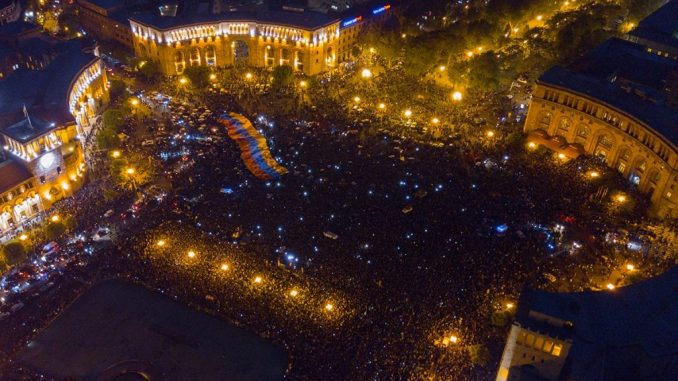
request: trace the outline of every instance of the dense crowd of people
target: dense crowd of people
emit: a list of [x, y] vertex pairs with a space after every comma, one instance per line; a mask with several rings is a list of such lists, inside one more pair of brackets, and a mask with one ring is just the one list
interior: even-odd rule
[[[612, 220], [606, 206], [610, 201], [599, 197], [601, 185], [585, 175], [590, 169], [605, 170], [596, 160], [562, 161], [547, 153], [527, 151], [523, 143], [509, 140], [518, 129], [513, 108], [494, 94], [467, 94], [465, 100], [448, 109], [426, 97], [409, 106], [394, 97], [382, 100], [395, 109], [412, 107], [414, 122], [400, 116], [384, 117], [346, 96], [339, 89], [348, 87], [359, 67], [346, 67], [325, 78], [304, 98], [281, 97], [267, 86], [250, 84], [252, 91], [234, 92], [230, 89], [176, 94], [168, 105], [148, 105], [163, 118], [164, 128], [147, 127], [149, 146], [131, 139], [125, 150], [140, 150], [160, 160], [162, 177], [172, 182], [166, 197], [143, 196], [150, 187], [119, 193], [123, 195], [109, 201], [101, 197], [100, 186], [114, 186], [109, 179], [98, 179], [58, 206], [60, 214], [74, 216], [78, 224], [74, 232], [90, 230], [104, 223], [114, 230], [114, 245], [97, 246], [87, 263], [66, 276], [75, 281], [49, 297], [54, 305], [35, 303], [46, 311], [31, 310], [35, 319], [19, 325], [23, 313], [10, 317], [17, 332], [2, 343], [4, 354], [14, 353], [88, 283], [110, 277], [123, 277], [176, 297], [185, 302], [248, 328], [285, 346], [291, 356], [290, 379], [486, 379], [494, 373], [506, 332], [505, 326], [492, 323], [493, 314], [509, 314], [523, 286], [561, 290], [581, 290], [595, 287], [591, 279], [608, 274], [617, 263], [597, 254], [623, 252], [597, 238], [641, 220]], [[290, 173], [266, 182], [255, 178], [244, 167], [238, 147], [216, 121], [221, 112], [244, 112], [267, 139], [273, 155]], [[442, 121], [439, 133], [422, 127], [433, 115]], [[363, 99], [378, 99], [372, 85], [361, 88]], [[668, 262], [638, 263], [652, 273]], [[10, 362], [3, 374], [23, 368]], [[126, 131], [141, 122], [128, 117]], [[172, 86], [169, 81], [158, 87], [161, 94]], [[133, 216], [119, 214], [135, 204]], [[384, 84], [396, 81], [393, 77], [383, 77]], [[228, 83], [243, 81], [232, 75]]]

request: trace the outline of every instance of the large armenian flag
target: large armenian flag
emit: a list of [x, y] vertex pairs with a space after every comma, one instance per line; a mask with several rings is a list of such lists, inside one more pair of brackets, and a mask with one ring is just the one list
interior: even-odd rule
[[229, 137], [239, 145], [241, 152], [241, 157], [249, 171], [258, 178], [266, 180], [277, 178], [289, 171], [278, 163], [277, 163], [270, 153], [265, 137], [255, 129], [251, 122], [241, 114], [233, 113], [221, 115], [219, 122], [226, 126]]

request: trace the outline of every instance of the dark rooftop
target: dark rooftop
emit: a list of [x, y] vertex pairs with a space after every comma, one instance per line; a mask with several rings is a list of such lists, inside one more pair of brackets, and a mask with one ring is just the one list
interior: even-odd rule
[[32, 177], [32, 174], [20, 163], [12, 159], [8, 159], [0, 163], [0, 193], [5, 192], [24, 182]]
[[126, 1], [124, 0], [85, 0], [85, 1], [105, 10], [109, 10], [126, 6]]
[[45, 134], [55, 128], [51, 122], [47, 122], [38, 118], [30, 117], [30, 124], [28, 119], [24, 118], [18, 122], [8, 127], [0, 128], [0, 133], [9, 137], [21, 143], [25, 143]]
[[274, 11], [238, 11], [234, 12], [226, 12], [218, 14], [213, 14], [208, 12], [200, 13], [186, 13], [172, 17], [163, 17], [158, 12], [150, 13], [145, 13], [131, 16], [131, 19], [146, 25], [159, 29], [169, 29], [181, 26], [194, 24], [214, 22], [229, 21], [235, 22], [242, 21], [252, 21], [282, 25], [310, 30], [316, 29], [338, 21], [338, 18], [328, 16], [321, 13], [308, 11], [304, 12]]
[[73, 117], [68, 108], [68, 90], [77, 73], [91, 62], [96, 59], [93, 55], [82, 52], [79, 48], [80, 42], [76, 41], [73, 46], [63, 46], [68, 50], [50, 62], [47, 68], [43, 70], [34, 70], [20, 69], [15, 71], [0, 83], [0, 122], [7, 124], [15, 122], [23, 117], [22, 111], [23, 105], [27, 107], [31, 116], [60, 124], [72, 121]]
[[[569, 293], [552, 293], [541, 291], [525, 291], [521, 297], [516, 317], [517, 322], [523, 327], [573, 341], [573, 345], [569, 355], [571, 366], [568, 377], [579, 381], [666, 380], [675, 380], [675, 365], [678, 361], [678, 278], [678, 267], [673, 267], [664, 274], [627, 287], [618, 288], [613, 291]], [[537, 321], [529, 316], [530, 310], [573, 323], [573, 328], [552, 328], [561, 332], [549, 332], [546, 323]]]
[[19, 361], [59, 379], [71, 378], [84, 381], [116, 380], [122, 372], [142, 372], [152, 381], [171, 380], [218, 381], [263, 381], [284, 380], [287, 367], [287, 355], [281, 347], [244, 329], [183, 305], [167, 295], [118, 280], [112, 280], [96, 284], [77, 299], [27, 346], [18, 355]]
[[678, 48], [678, 0], [673, 0], [658, 9], [639, 23], [638, 27], [628, 34], [660, 43], [672, 47]]
[[647, 124], [674, 144], [678, 146], [678, 110], [666, 105], [667, 95], [663, 89], [669, 72], [678, 70], [678, 62], [646, 52], [642, 47], [633, 43], [614, 38], [603, 43], [591, 52], [567, 68], [555, 66], [548, 70], [539, 78], [539, 82], [564, 88], [601, 101]]
[[0, 26], [0, 35], [5, 36], [15, 36], [30, 30], [38, 30], [42, 28], [35, 24], [34, 24], [19, 20], [19, 21], [10, 22], [4, 25]]

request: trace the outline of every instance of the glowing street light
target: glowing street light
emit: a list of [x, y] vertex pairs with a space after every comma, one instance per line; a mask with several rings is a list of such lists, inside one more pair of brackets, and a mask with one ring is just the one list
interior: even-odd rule
[[543, 16], [542, 15], [538, 15], [536, 18], [537, 21], [541, 21], [543, 18]]
[[229, 269], [229, 265], [225, 263], [221, 265], [220, 268], [223, 271], [228, 271]]
[[248, 72], [245, 74], [245, 78], [248, 80], [251, 80], [253, 77], [252, 73]]
[[528, 144], [528, 148], [532, 149], [536, 149], [537, 147], [536, 143], [532, 142], [529, 142]]
[[609, 282], [606, 286], [606, 288], [610, 290], [613, 290], [617, 287], [614, 284], [610, 283]]
[[292, 289], [289, 293], [290, 296], [293, 297], [297, 297], [298, 295], [298, 290], [294, 289]]
[[453, 91], [452, 97], [453, 101], [461, 101], [463, 96], [461, 92], [459, 91], [455, 91], [454, 93]]
[[510, 310], [514, 308], [514, 304], [510, 302], [509, 302], [507, 303], [506, 304], [506, 309]]
[[159, 247], [164, 247], [166, 245], [166, 241], [162, 239], [161, 239], [157, 241], [156, 245]]
[[52, 222], [58, 222], [60, 220], [60, 216], [57, 214], [56, 214], [52, 216], [51, 219]]
[[494, 137], [495, 133], [494, 131], [490, 130], [486, 132], [486, 136], [489, 138], [490, 138]]
[[216, 80], [217, 77], [216, 74], [212, 73], [214, 74], [210, 74], [210, 80]]
[[136, 98], [131, 98], [130, 102], [132, 106], [137, 106], [139, 104], [139, 100]]
[[438, 67], [438, 70], [441, 71], [441, 72], [446, 70], [446, 66], [442, 65]]
[[334, 308], [333, 304], [329, 303], [326, 303], [324, 308], [325, 308], [326, 311], [333, 311], [334, 309]]
[[19, 238], [21, 241], [25, 241], [29, 238], [28, 237], [26, 234], [21, 234], [19, 237]]
[[600, 173], [596, 171], [590, 171], [588, 175], [589, 175], [590, 178], [595, 179], [593, 178], [598, 178], [600, 175]]
[[361, 73], [362, 78], [367, 79], [371, 78], [373, 75], [370, 69], [366, 68], [364, 68]]
[[440, 123], [440, 121], [437, 117], [433, 117], [435, 118], [432, 118], [431, 123], [432, 121], [432, 124], [436, 125]]
[[412, 111], [409, 109], [408, 109], [404, 111], [404, 116], [408, 118], [410, 118], [412, 115]]
[[355, 103], [359, 103], [361, 100], [362, 99], [358, 96], [355, 96], [353, 99], [353, 100]]
[[121, 152], [119, 150], [116, 150], [112, 151], [112, 157], [115, 158], [119, 158], [121, 156]]
[[557, 155], [558, 159], [563, 160], [567, 159], [566, 158], [565, 154], [564, 153], [560, 153]]
[[253, 281], [256, 284], [261, 284], [263, 282], [263, 278], [260, 276], [256, 276]]
[[195, 251], [191, 250], [187, 252], [187, 256], [190, 258], [194, 258], [196, 255]]
[[181, 77], [180, 79], [179, 77], [179, 82], [181, 85], [185, 85], [187, 83], [187, 79], [185, 77]]
[[385, 103], [380, 103], [379, 102], [378, 107], [380, 110], [384, 110], [386, 107]]
[[627, 199], [625, 195], [621, 194], [620, 194], [615, 197], [615, 200], [620, 203], [624, 203], [626, 200]]
[[301, 88], [306, 88], [308, 84], [307, 81], [303, 80], [299, 82], [299, 84]]
[[449, 339], [450, 343], [455, 344], [459, 341], [459, 338], [455, 335], [451, 335]]
[[133, 175], [135, 173], [135, 169], [132, 167], [130, 167], [126, 169], [126, 173], [129, 175]]
[[628, 264], [627, 263], [626, 268], [629, 271], [633, 271], [635, 270], [635, 266], [632, 264]]

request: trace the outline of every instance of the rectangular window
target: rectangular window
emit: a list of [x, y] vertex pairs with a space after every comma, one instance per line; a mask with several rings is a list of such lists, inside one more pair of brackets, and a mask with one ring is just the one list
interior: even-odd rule
[[549, 340], [547, 339], [543, 348], [543, 351], [549, 353], [550, 353], [553, 347], [554, 342], [551, 340]]
[[534, 345], [535, 337], [534, 335], [530, 334], [528, 334], [527, 337], [526, 345], [530, 347], [532, 347]]
[[534, 348], [540, 350], [542, 350], [542, 346], [543, 348], [544, 341], [543, 337], [539, 336], [536, 340], [535, 343]]
[[562, 345], [560, 344], [556, 344], [553, 349], [551, 353], [553, 356], [558, 357], [560, 356], [562, 349]]
[[526, 337], [526, 333], [523, 331], [522, 331], [518, 334], [516, 342], [519, 344], [524, 344], [525, 342]]

